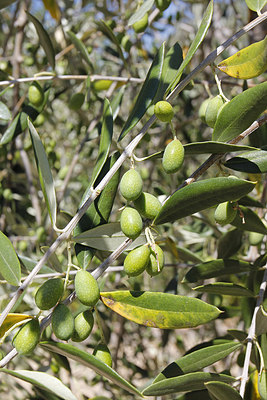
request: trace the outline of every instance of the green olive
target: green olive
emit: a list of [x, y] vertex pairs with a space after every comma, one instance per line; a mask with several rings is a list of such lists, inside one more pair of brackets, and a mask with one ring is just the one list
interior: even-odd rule
[[144, 245], [139, 247], [138, 247], [131, 251], [126, 257], [124, 261], [124, 269], [128, 276], [132, 277], [137, 276], [144, 272], [149, 261], [150, 253], [148, 246]]
[[151, 248], [150, 252], [150, 256], [148, 264], [146, 268], [146, 270], [150, 276], [155, 276], [159, 274], [162, 270], [164, 266], [164, 254], [161, 248], [157, 245], [155, 245], [155, 253]]
[[76, 275], [74, 283], [75, 285], [75, 289], [77, 297], [81, 303], [87, 306], [92, 307], [97, 303], [100, 297], [100, 292], [98, 284], [96, 280], [88, 271], [84, 270], [79, 270]]
[[110, 85], [111, 87], [112, 81], [110, 80], [98, 80], [93, 82], [93, 87], [95, 91], [101, 91], [109, 89]]
[[140, 33], [144, 32], [148, 25], [148, 14], [146, 13], [140, 20], [136, 21], [133, 25], [133, 29], [134, 29], [136, 33]]
[[121, 215], [120, 224], [122, 232], [128, 237], [132, 239], [134, 239], [138, 237], [142, 231], [143, 224], [142, 223], [142, 219], [140, 215], [137, 210], [133, 208], [127, 207], [122, 211]]
[[33, 82], [30, 86], [28, 92], [28, 98], [31, 104], [37, 107], [41, 106], [43, 103], [44, 99], [44, 95], [42, 87], [40, 86], [38, 82]]
[[165, 10], [170, 6], [171, 2], [171, 0], [156, 0], [156, 6], [161, 12]]
[[85, 97], [83, 93], [76, 93], [72, 95], [69, 102], [69, 108], [76, 111], [81, 109], [82, 106], [84, 102], [85, 98]]
[[42, 310], [48, 310], [55, 306], [56, 304], [61, 298], [63, 294], [64, 287], [64, 283], [62, 279], [58, 278], [54, 279], [50, 279], [45, 282], [40, 286], [35, 295], [35, 302], [38, 308]]
[[75, 317], [74, 322], [74, 331], [72, 335], [71, 339], [76, 342], [80, 342], [86, 339], [90, 334], [92, 330], [94, 323], [94, 319], [93, 314], [91, 310], [87, 310], [85, 311], [80, 313]]
[[147, 218], [152, 220], [156, 217], [160, 210], [162, 206], [160, 202], [156, 197], [149, 193], [145, 192], [143, 192], [134, 202], [135, 207], [144, 218]]
[[219, 204], [216, 208], [215, 210], [214, 217], [216, 222], [222, 225], [224, 225], [228, 224], [232, 222], [236, 216], [237, 212], [237, 209], [234, 208], [232, 203], [228, 201], [229, 202], [224, 202]]
[[260, 244], [262, 241], [264, 237], [264, 235], [260, 233], [256, 232], [249, 232], [249, 241], [250, 245], [256, 246]]
[[173, 107], [172, 106], [169, 102], [165, 101], [160, 101], [156, 103], [154, 107], [154, 112], [156, 116], [160, 121], [165, 122], [170, 122], [172, 119], [174, 115]]
[[67, 306], [63, 304], [60, 304], [56, 306], [57, 307], [53, 310], [52, 317], [52, 329], [54, 333], [57, 338], [62, 340], [66, 340], [70, 339], [73, 333], [74, 329], [74, 319], [70, 311]]
[[16, 349], [18, 353], [23, 355], [31, 353], [34, 350], [40, 339], [40, 328], [38, 319], [35, 319], [35, 318], [23, 325], [13, 339], [13, 344]]
[[131, 169], [125, 173], [122, 178], [120, 182], [120, 191], [122, 195], [127, 201], [131, 201], [137, 199], [140, 195], [142, 191], [143, 182], [141, 177], [139, 173], [134, 169]]
[[224, 102], [221, 96], [219, 95], [210, 99], [206, 109], [205, 118], [206, 124], [213, 128], [215, 125], [218, 115], [218, 113]]
[[110, 367], [112, 367], [112, 358], [110, 352], [108, 348], [105, 344], [101, 343], [94, 348], [93, 355], [98, 359], [109, 366]]
[[169, 174], [177, 172], [182, 166], [183, 165], [184, 157], [184, 148], [182, 144], [178, 139], [175, 139], [169, 143], [166, 147], [164, 151], [162, 162], [162, 165], [165, 172]]
[[202, 103], [199, 109], [199, 110], [198, 114], [202, 121], [203, 122], [205, 123], [206, 121], [205, 116], [207, 107], [209, 103], [210, 99], [208, 98], [209, 99], [205, 99]]

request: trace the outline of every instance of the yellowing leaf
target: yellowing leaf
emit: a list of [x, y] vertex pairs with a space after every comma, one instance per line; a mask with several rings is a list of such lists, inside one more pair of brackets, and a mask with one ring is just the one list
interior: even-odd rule
[[217, 67], [231, 77], [243, 79], [248, 79], [259, 76], [261, 74], [267, 69], [267, 35], [264, 39], [249, 46], [244, 48], [228, 58], [219, 63]]
[[45, 7], [49, 12], [52, 17], [53, 18], [58, 21], [59, 21], [61, 17], [61, 13], [56, 0], [43, 0], [43, 3]]
[[25, 314], [13, 313], [9, 313], [0, 328], [0, 338], [2, 338], [5, 334], [11, 327], [20, 323], [24, 323], [25, 320], [32, 319], [33, 317], [29, 315]]

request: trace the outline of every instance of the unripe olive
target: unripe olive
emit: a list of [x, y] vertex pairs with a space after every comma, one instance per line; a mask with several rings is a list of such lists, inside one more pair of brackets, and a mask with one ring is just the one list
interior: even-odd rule
[[217, 95], [217, 96], [210, 99], [206, 109], [205, 118], [206, 124], [213, 128], [216, 122], [218, 115], [219, 110], [224, 103], [224, 102], [221, 96], [219, 95]]
[[182, 144], [178, 139], [174, 139], [167, 145], [164, 151], [162, 162], [162, 165], [165, 172], [169, 174], [177, 172], [182, 166], [184, 159], [184, 148]]
[[155, 253], [151, 248], [150, 252], [150, 255], [148, 264], [146, 268], [146, 270], [150, 276], [155, 276], [159, 274], [162, 270], [164, 266], [164, 254], [161, 248], [157, 245], [155, 245]]
[[60, 299], [62, 297], [64, 288], [64, 284], [63, 280], [59, 278], [54, 278], [56, 279], [50, 279], [42, 284], [37, 291], [35, 295], [35, 302], [38, 308], [42, 310], [48, 310], [56, 305], [56, 304]]
[[223, 225], [231, 223], [234, 219], [236, 217], [237, 211], [238, 210], [233, 207], [233, 204], [228, 201], [229, 202], [225, 202], [221, 203], [216, 207], [214, 215], [215, 221], [220, 224]]
[[137, 210], [134, 209], [129, 207], [127, 207], [121, 212], [120, 224], [122, 232], [128, 237], [132, 239], [133, 239], [137, 238], [140, 234], [142, 230], [142, 220], [140, 215]]
[[262, 242], [264, 235], [260, 233], [256, 232], [249, 232], [249, 241], [250, 245], [256, 246]]
[[174, 115], [173, 107], [172, 106], [169, 102], [165, 101], [160, 101], [156, 103], [154, 107], [154, 112], [157, 118], [161, 121], [166, 122], [170, 122], [172, 119]]
[[72, 335], [71, 339], [76, 342], [80, 342], [86, 339], [90, 334], [92, 330], [94, 323], [94, 319], [93, 314], [90, 310], [86, 310], [86, 311], [80, 313], [75, 317], [74, 322], [74, 331]]
[[19, 354], [23, 354], [22, 355], [31, 353], [34, 349], [38, 343], [40, 339], [40, 328], [38, 319], [32, 319], [32, 320], [23, 325], [13, 339], [13, 344]]
[[207, 99], [205, 99], [202, 103], [199, 109], [199, 112], [198, 112], [200, 119], [201, 117], [202, 122], [206, 122], [205, 115], [206, 115], [206, 111], [208, 104], [210, 100], [209, 98]]
[[112, 360], [110, 352], [108, 348], [105, 344], [101, 343], [94, 348], [93, 355], [100, 360], [105, 363], [109, 366], [112, 367]]
[[93, 87], [95, 91], [101, 91], [109, 89], [110, 85], [111, 87], [112, 81], [110, 80], [98, 80], [93, 82]]
[[100, 297], [100, 292], [98, 284], [96, 280], [88, 271], [84, 270], [79, 270], [76, 275], [74, 283], [75, 285], [75, 289], [77, 297], [81, 303], [87, 306], [92, 307], [97, 303]]
[[34, 123], [35, 126], [38, 127], [44, 124], [45, 120], [45, 118], [44, 114], [39, 114], [35, 120]]
[[124, 269], [128, 276], [132, 277], [140, 275], [145, 270], [147, 265], [149, 261], [150, 253], [150, 249], [145, 245], [138, 247], [131, 251], [126, 257], [124, 261]]
[[156, 0], [156, 7], [161, 11], [163, 11], [167, 9], [171, 3], [171, 0]]
[[160, 210], [162, 206], [160, 202], [156, 197], [149, 193], [145, 192], [143, 192], [134, 202], [134, 204], [136, 208], [142, 216], [149, 219], [153, 219], [156, 217]]
[[28, 97], [31, 104], [37, 107], [41, 106], [44, 100], [44, 94], [42, 88], [39, 84], [38, 82], [33, 82], [30, 86], [28, 92]]
[[148, 14], [146, 13], [140, 20], [136, 21], [133, 25], [133, 29], [134, 29], [136, 33], [140, 33], [144, 32], [148, 25]]
[[52, 317], [52, 329], [57, 338], [62, 340], [66, 340], [70, 339], [73, 333], [74, 329], [74, 319], [70, 311], [67, 306], [63, 304], [60, 304], [56, 306], [57, 307], [53, 310]]
[[69, 108], [76, 111], [80, 109], [84, 103], [85, 97], [83, 93], [76, 93], [72, 95], [69, 102]]
[[121, 45], [125, 50], [125, 51], [129, 52], [132, 46], [132, 43], [128, 35], [124, 35], [121, 41]]
[[120, 191], [122, 195], [126, 200], [131, 201], [137, 199], [140, 195], [142, 191], [143, 182], [141, 177], [139, 173], [134, 169], [131, 169], [125, 173], [122, 178], [120, 182]]

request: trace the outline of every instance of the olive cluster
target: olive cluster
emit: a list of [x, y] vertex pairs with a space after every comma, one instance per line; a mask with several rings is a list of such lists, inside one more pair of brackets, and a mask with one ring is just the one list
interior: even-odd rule
[[[142, 191], [143, 187], [143, 182], [139, 173], [134, 169], [129, 169], [123, 176], [120, 183], [120, 192], [127, 202], [133, 201], [135, 208], [127, 206], [122, 212], [120, 220], [121, 229], [124, 234], [131, 239], [135, 239], [140, 235], [143, 228], [143, 224], [142, 217], [151, 220], [153, 220], [159, 212], [161, 208], [161, 203], [156, 197], [149, 193]], [[164, 255], [162, 249], [157, 245], [150, 246], [144, 245], [133, 249], [125, 258], [124, 265], [125, 272], [130, 276], [137, 276], [146, 270], [152, 276], [156, 275], [162, 270], [164, 263]]]
[[217, 95], [217, 96], [206, 99], [201, 105], [199, 111], [199, 116], [203, 122], [204, 122], [209, 126], [213, 128], [214, 128], [216, 122], [219, 115], [223, 108], [227, 103], [225, 103], [221, 95]]

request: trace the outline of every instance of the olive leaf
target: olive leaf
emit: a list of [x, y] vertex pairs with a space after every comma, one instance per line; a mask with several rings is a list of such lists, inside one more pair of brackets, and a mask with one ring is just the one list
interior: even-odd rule
[[9, 238], [0, 231], [0, 273], [5, 280], [10, 284], [15, 286], [19, 285], [21, 277], [21, 270], [19, 261], [13, 246]]

